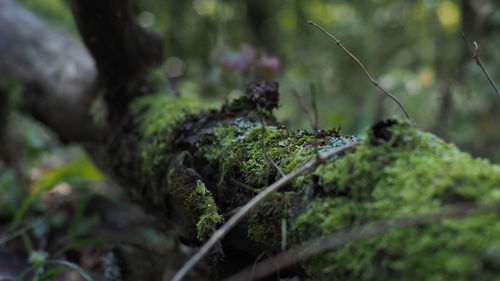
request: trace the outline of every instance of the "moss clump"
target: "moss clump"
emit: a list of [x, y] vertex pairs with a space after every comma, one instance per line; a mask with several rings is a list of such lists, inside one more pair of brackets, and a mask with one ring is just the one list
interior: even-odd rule
[[[222, 179], [229, 177], [234, 177], [247, 184], [256, 187], [264, 187], [275, 180], [280, 176], [268, 158], [272, 159], [281, 169], [285, 174], [293, 171], [315, 157], [316, 146], [320, 151], [354, 141], [355, 137], [349, 138], [339, 136], [336, 132], [318, 137], [317, 135], [301, 131], [295, 134], [276, 126], [266, 126], [265, 129], [258, 123], [244, 121], [240, 119], [236, 119], [231, 122], [222, 124], [214, 130], [216, 139], [213, 146], [203, 148], [205, 157], [214, 164], [219, 165]], [[295, 180], [295, 186], [299, 186], [304, 177]], [[232, 174], [227, 173], [232, 170]]]
[[[462, 202], [472, 202], [483, 203], [500, 202], [500, 167], [480, 159], [474, 159], [431, 134], [421, 132], [405, 122], [391, 120], [373, 127], [363, 144], [352, 153], [337, 161], [326, 164], [317, 171], [329, 199], [318, 199], [309, 205], [309, 210], [295, 221], [292, 231], [294, 236], [306, 240], [375, 220], [429, 213], [444, 205]], [[492, 280], [500, 270], [500, 214], [489, 213], [465, 218], [448, 219], [422, 226], [390, 231], [383, 235], [346, 245], [328, 253], [322, 254], [308, 261], [305, 267], [312, 275], [324, 280]]]
[[168, 155], [166, 154], [167, 144], [164, 142], [155, 139], [152, 143], [147, 144], [143, 150], [141, 156], [143, 161], [142, 164], [142, 169], [143, 179], [147, 181], [150, 176], [154, 175], [155, 168], [160, 166], [166, 160]]
[[165, 94], [156, 94], [136, 98], [131, 105], [132, 112], [137, 115], [137, 120], [140, 125], [140, 132], [143, 138], [146, 139], [157, 135], [170, 129], [172, 125], [186, 117], [187, 115], [200, 113], [209, 109], [207, 104], [196, 98], [183, 97], [177, 98], [169, 96]]
[[190, 169], [175, 171], [177, 172], [171, 171], [168, 177], [168, 181], [171, 185], [169, 192], [176, 204], [178, 203], [184, 211], [183, 215], [193, 222], [188, 225], [196, 225], [196, 238], [201, 241], [205, 240], [215, 229], [217, 225], [223, 222], [223, 219], [219, 212], [218, 208], [212, 195], [205, 185], [199, 178], [195, 171]]
[[[212, 142], [214, 145], [202, 147], [203, 155], [213, 165], [219, 167], [219, 186], [226, 188], [222, 192], [226, 194], [232, 191], [227, 187], [240, 188], [237, 195], [248, 193], [248, 198], [253, 197], [255, 191], [265, 187], [278, 179], [281, 175], [273, 165], [269, 158], [285, 173], [289, 173], [297, 169], [316, 156], [316, 149], [320, 153], [358, 140], [358, 137], [343, 137], [339, 135], [337, 130], [323, 131], [316, 133], [311, 133], [303, 131], [292, 133], [280, 127], [274, 126], [263, 126], [259, 123], [246, 121], [240, 117], [221, 124], [213, 130], [215, 138]], [[277, 247], [281, 238], [281, 222], [283, 218], [289, 221], [292, 215], [288, 210], [294, 200], [294, 208], [300, 206], [303, 199], [310, 189], [313, 183], [310, 176], [302, 176], [293, 180], [291, 184], [262, 202], [250, 213], [248, 234], [250, 239]], [[229, 206], [239, 206], [246, 201], [237, 199]]]
[[157, 168], [168, 162], [168, 152], [167, 137], [176, 123], [180, 122], [188, 116], [192, 114], [196, 114], [208, 110], [209, 106], [198, 99], [185, 97], [180, 98], [172, 97], [164, 93], [145, 96], [135, 99], [131, 105], [131, 109], [139, 125], [139, 131], [144, 142], [141, 154], [142, 161], [142, 178], [146, 181], [150, 181], [150, 177], [155, 174]]
[[202, 241], [209, 237], [215, 229], [217, 225], [223, 222], [223, 217], [218, 213], [218, 208], [210, 192], [206, 187], [204, 183], [197, 179], [196, 186], [192, 192], [188, 195], [186, 204], [191, 208], [197, 211], [197, 217], [198, 217], [196, 225], [197, 234], [197, 238]]
[[276, 192], [252, 210], [249, 216], [249, 224], [248, 236], [253, 240], [268, 245], [271, 247], [280, 245], [281, 237], [284, 233], [281, 233], [281, 223], [283, 219], [290, 220], [290, 210], [291, 198], [297, 194], [294, 192]]

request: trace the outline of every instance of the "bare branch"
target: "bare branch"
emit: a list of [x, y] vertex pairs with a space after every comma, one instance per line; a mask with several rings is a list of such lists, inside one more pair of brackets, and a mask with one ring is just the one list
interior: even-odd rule
[[[315, 89], [314, 84], [311, 83], [310, 86], [311, 106], [313, 114], [313, 122], [311, 125], [314, 132], [316, 134], [318, 133], [318, 129], [319, 115], [316, 100], [316, 93]], [[317, 159], [319, 156], [319, 145], [317, 137], [315, 137], [314, 142], [315, 152]]]
[[471, 203], [462, 203], [441, 208], [437, 211], [429, 214], [409, 216], [399, 218], [376, 221], [334, 233], [330, 235], [304, 244], [298, 247], [263, 261], [228, 278], [223, 281], [247, 281], [254, 280], [265, 277], [274, 272], [326, 251], [331, 250], [343, 245], [386, 233], [386, 232], [412, 226], [425, 224], [448, 218], [457, 217], [463, 217], [472, 213], [479, 213], [492, 212], [500, 210], [500, 205], [496, 204], [492, 205], [481, 206]]
[[482, 62], [479, 55], [479, 46], [477, 42], [475, 41], [471, 44], [466, 37], [463, 31], [461, 31], [460, 34], [465, 43], [469, 48], [473, 58], [476, 62], [476, 63], [481, 69], [484, 74], [496, 92], [499, 97], [500, 97], [500, 91], [482, 63]]
[[338, 46], [358, 64], [364, 73], [371, 82], [376, 87], [395, 102], [401, 109], [407, 118], [410, 119], [410, 115], [402, 103], [392, 94], [386, 89], [376, 80], [373, 77], [361, 61], [355, 56], [333, 35], [327, 31], [322, 27], [314, 22], [310, 20], [306, 22], [317, 28], [332, 39], [333, 39]]
[[319, 126], [319, 114], [317, 106], [316, 92], [314, 84], [311, 83], [310, 86], [311, 106], [313, 114], [313, 123], [311, 124], [312, 128], [314, 131], [315, 132], [318, 130]]
[[181, 281], [191, 268], [192, 268], [205, 256], [214, 245], [219, 241], [239, 222], [243, 219], [245, 215], [259, 203], [271, 194], [288, 183], [295, 178], [305, 173], [314, 169], [319, 165], [323, 163], [335, 155], [339, 154], [359, 145], [359, 142], [354, 142], [334, 149], [308, 162], [304, 165], [283, 177], [271, 185], [267, 187], [260, 193], [248, 202], [233, 216], [213, 234], [210, 238], [200, 249], [196, 254], [192, 256], [174, 276], [171, 281]]
[[278, 172], [283, 178], [285, 175], [281, 168], [277, 165], [273, 159], [268, 155], [268, 151], [266, 146], [265, 146], [263, 138], [267, 136], [267, 132], [264, 121], [261, 117], [261, 120], [263, 136], [259, 137], [259, 141], [260, 141], [263, 152], [266, 158]]
[[312, 116], [309, 110], [306, 106], [305, 104], [306, 104], [302, 95], [297, 89], [293, 88], [292, 87], [291, 91], [293, 95], [298, 102], [299, 105], [306, 114], [309, 122], [311, 126], [312, 129], [313, 127], [314, 121], [314, 117]]

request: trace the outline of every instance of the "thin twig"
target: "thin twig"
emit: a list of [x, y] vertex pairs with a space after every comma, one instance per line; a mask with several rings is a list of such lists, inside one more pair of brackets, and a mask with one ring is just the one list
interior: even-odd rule
[[281, 178], [266, 188], [248, 202], [233, 216], [213, 234], [207, 242], [200, 248], [198, 252], [194, 255], [179, 269], [171, 280], [172, 281], [178, 281], [182, 280], [189, 270], [195, 266], [209, 251], [212, 247], [226, 235], [237, 223], [241, 221], [246, 214], [260, 202], [268, 196], [294, 179], [308, 171], [312, 170], [332, 157], [354, 147], [358, 146], [361, 142], [354, 142], [329, 151], [319, 157], [309, 161], [304, 165]]
[[466, 37], [463, 31], [461, 31], [460, 34], [466, 44], [469, 48], [471, 52], [473, 58], [476, 62], [476, 63], [481, 69], [484, 74], [496, 92], [499, 97], [500, 97], [500, 91], [482, 63], [482, 62], [479, 55], [479, 46], [477, 42], [475, 41], [471, 44]]
[[265, 277], [274, 272], [280, 268], [284, 268], [323, 252], [336, 248], [343, 245], [386, 233], [386, 232], [412, 226], [425, 224], [443, 219], [454, 217], [462, 217], [474, 212], [478, 213], [491, 212], [500, 210], [500, 204], [481, 206], [471, 203], [462, 203], [441, 208], [437, 211], [429, 214], [410, 216], [392, 219], [381, 220], [354, 227], [334, 233], [328, 236], [315, 240], [311, 242], [307, 242], [298, 247], [258, 263], [258, 264], [251, 267], [252, 275], [249, 275], [251, 269], [247, 268], [223, 281], [250, 281]]
[[316, 92], [314, 84], [311, 83], [310, 86], [311, 104], [311, 106], [313, 114], [313, 123], [311, 124], [312, 128], [315, 132], [318, 130], [319, 116], [316, 99]]
[[283, 178], [285, 176], [284, 172], [282, 170], [268, 154], [267, 148], [265, 145], [263, 138], [267, 136], [267, 132], [265, 123], [263, 119], [261, 117], [261, 122], [262, 126], [263, 136], [260, 136], [259, 138], [262, 148], [264, 154], [266, 158], [272, 165], [280, 174]]
[[284, 217], [281, 222], [281, 251], [285, 251], [287, 246], [287, 221]]
[[315, 89], [314, 84], [311, 83], [310, 86], [311, 106], [313, 114], [313, 123], [311, 124], [313, 131], [315, 135], [314, 140], [314, 146], [315, 152], [317, 159], [319, 156], [319, 147], [318, 149], [319, 143], [317, 138], [318, 130], [318, 123], [319, 121], [318, 110], [316, 102], [316, 93]]
[[296, 99], [298, 102], [298, 103], [302, 109], [306, 114], [309, 122], [311, 126], [311, 128], [314, 123], [314, 117], [312, 117], [310, 112], [308, 108], [304, 105], [306, 104], [303, 97], [299, 91], [297, 89], [293, 88], [292, 87], [291, 91], [293, 95]]
[[395, 102], [402, 110], [407, 118], [411, 119], [409, 114], [404, 105], [400, 102], [398, 98], [397, 98], [386, 89], [376, 80], [373, 77], [361, 61], [348, 50], [337, 38], [322, 27], [314, 22], [310, 20], [306, 22], [317, 28], [332, 39], [333, 39], [338, 46], [358, 64], [364, 73], [371, 82], [376, 87]]

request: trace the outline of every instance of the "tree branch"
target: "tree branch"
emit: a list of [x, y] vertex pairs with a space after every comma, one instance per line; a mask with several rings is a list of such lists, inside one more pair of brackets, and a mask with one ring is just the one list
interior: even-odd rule
[[498, 97], [500, 97], [500, 91], [496, 85], [496, 84], [490, 75], [487, 71], [482, 62], [479, 55], [479, 46], [475, 40], [472, 44], [471, 44], [466, 37], [463, 31], [461, 31], [460, 34], [465, 43], [468, 47], [470, 51], [472, 56], [476, 63], [480, 68], [489, 82], [492, 86], [497, 94]]
[[105, 96], [110, 106], [114, 107], [128, 103], [132, 97], [137, 95], [143, 79], [147, 74], [148, 69], [159, 64], [163, 57], [163, 40], [157, 35], [139, 26], [136, 22], [130, 8], [129, 1], [123, 0], [71, 0], [74, 16], [84, 42], [96, 61], [99, 72], [99, 77], [105, 92]]
[[387, 96], [395, 102], [401, 109], [406, 117], [406, 118], [410, 119], [410, 115], [405, 107], [399, 99], [391, 93], [376, 80], [373, 77], [368, 70], [361, 61], [348, 50], [341, 42], [341, 41], [334, 36], [321, 26], [314, 22], [310, 20], [306, 22], [317, 28], [322, 32], [335, 41], [336, 44], [350, 57], [355, 61], [362, 70], [365, 75], [371, 82], [374, 86], [380, 90], [383, 94]]

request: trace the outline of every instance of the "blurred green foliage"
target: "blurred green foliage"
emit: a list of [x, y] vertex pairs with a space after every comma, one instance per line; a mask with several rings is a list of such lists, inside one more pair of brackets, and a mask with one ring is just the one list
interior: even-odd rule
[[354, 1], [302, 0], [287, 1], [269, 0], [226, 1], [222, 0], [163, 1], [145, 0], [135, 2], [137, 17], [144, 26], [154, 29], [166, 38], [165, 51], [167, 58], [180, 58], [185, 64], [185, 72], [176, 79], [181, 91], [196, 91], [205, 97], [231, 98], [241, 93], [247, 84], [263, 77], [254, 67], [248, 71], [228, 70], [221, 66], [220, 61], [229, 46], [237, 51], [244, 42], [255, 48], [257, 53], [256, 65], [260, 56], [276, 56], [282, 65], [276, 78], [281, 84], [281, 107], [276, 114], [293, 128], [311, 128], [305, 112], [291, 93], [292, 88], [297, 89], [304, 97], [301, 102], [309, 104], [309, 86], [314, 83], [318, 93], [317, 101], [320, 118], [319, 127], [328, 128], [341, 126], [344, 132], [354, 133], [380, 119], [401, 114], [396, 105], [379, 93], [363, 75], [359, 67], [328, 38], [306, 23], [307, 18], [316, 21], [337, 36], [368, 68], [377, 79], [407, 106], [417, 126], [432, 131], [476, 155], [500, 160], [500, 151], [495, 144], [500, 135], [495, 125], [499, 122], [499, 101], [489, 83], [471, 58], [469, 52], [458, 32], [463, 29], [471, 41], [477, 41], [486, 67], [494, 77], [500, 77], [500, 66], [495, 63], [500, 56], [500, 38], [494, 35], [500, 26], [499, 2], [492, 0], [426, 0], [418, 1], [358, 0]]
[[22, 220], [28, 209], [40, 196], [56, 186], [57, 184], [64, 183], [70, 184], [75, 187], [80, 186], [86, 186], [92, 183], [104, 180], [101, 174], [86, 155], [83, 155], [75, 161], [53, 169], [47, 172], [34, 183], [35, 188], [26, 199], [15, 213], [14, 220], [14, 224], [18, 223]]
[[20, 2], [26, 7], [37, 12], [37, 14], [41, 16], [56, 26], [56, 24], [63, 25], [71, 30], [75, 30], [74, 22], [72, 17], [70, 8], [67, 1], [61, 0], [42, 0], [44, 1], [36, 0], [20, 0]]
[[4, 169], [0, 168], [0, 216], [7, 216], [13, 214], [16, 210], [19, 202], [22, 196], [22, 189], [15, 176], [15, 172], [11, 169], [5, 168]]
[[[278, 65], [271, 65], [272, 76], [281, 83], [281, 106], [277, 113], [279, 118], [293, 128], [311, 128], [302, 102], [310, 109], [310, 85], [315, 84], [321, 129], [341, 126], [345, 133], [356, 133], [378, 120], [401, 113], [395, 104], [382, 95], [363, 75], [359, 67], [328, 38], [306, 23], [307, 18], [316, 21], [340, 39], [346, 47], [360, 59], [377, 79], [407, 106], [417, 126], [432, 132], [479, 156], [500, 160], [500, 151], [495, 144], [500, 135], [494, 126], [500, 121], [498, 98], [482, 73], [470, 56], [469, 51], [459, 35], [460, 30], [464, 31], [471, 41], [477, 41], [486, 67], [494, 78], [499, 77], [500, 67], [496, 62], [500, 56], [500, 39], [495, 33], [500, 27], [500, 4], [494, 0], [431, 0], [409, 1], [369, 0], [307, 0], [280, 1], [276, 0], [192, 0], [182, 1], [132, 0], [133, 9], [140, 23], [164, 36], [166, 40], [164, 70], [181, 93], [198, 94], [207, 98], [218, 99], [233, 98], [241, 94], [250, 82], [266, 78], [269, 68], [262, 71], [262, 64], [269, 63], [269, 58], [278, 58]], [[62, 0], [23, 0], [22, 3], [54, 22], [75, 29], [67, 2]], [[291, 88], [299, 91], [303, 97], [299, 102], [291, 93]], [[228, 59], [233, 67], [228, 68]]]

